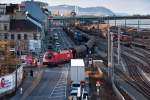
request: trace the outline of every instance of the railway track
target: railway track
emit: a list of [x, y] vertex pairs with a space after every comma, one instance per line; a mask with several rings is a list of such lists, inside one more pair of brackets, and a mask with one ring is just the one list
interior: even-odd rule
[[133, 59], [128, 57], [124, 55], [125, 63], [126, 61], [128, 69], [129, 71], [131, 79], [132, 77], [132, 82], [136, 85], [132, 85], [141, 93], [148, 99], [150, 99], [150, 84], [145, 81], [142, 76], [137, 67], [142, 66], [142, 64], [138, 64], [138, 62], [134, 60]]
[[[139, 58], [142, 62], [139, 61], [139, 62], [136, 62], [142, 64], [142, 66], [139, 66], [144, 72], [149, 73], [150, 70], [150, 55], [148, 56], [148, 54], [145, 52], [141, 50], [140, 49], [138, 50], [136, 49], [136, 50], [135, 49], [130, 49], [126, 47], [123, 47], [123, 48], [125, 51], [128, 52], [129, 54], [131, 54], [137, 57], [137, 58]], [[141, 54], [143, 54], [143, 56]], [[144, 62], [145, 64], [143, 64]], [[140, 51], [139, 50], [140, 50]]]
[[140, 48], [136, 47], [132, 47], [133, 49], [137, 51], [142, 53], [143, 55], [147, 57], [150, 62], [150, 51]]
[[[146, 81], [145, 80], [141, 74], [138, 68], [138, 67], [144, 71], [145, 72], [149, 72], [150, 70], [150, 66], [149, 68], [150, 62], [150, 58], [149, 54], [150, 55], [147, 51], [137, 50], [135, 52], [135, 49], [130, 49], [126, 47], [123, 47], [122, 49], [127, 52], [130, 54], [134, 55], [135, 56], [142, 61], [144, 61], [142, 62], [141, 62], [135, 59], [131, 58], [127, 56], [122, 53], [121, 54], [121, 55], [125, 61], [127, 65], [127, 67], [129, 71], [129, 75], [127, 75], [122, 72], [118, 69], [116, 69], [114, 70], [117, 75], [119, 75], [120, 78], [121, 76], [121, 78], [132, 86], [143, 95], [149, 100], [150, 100], [150, 84]], [[107, 66], [107, 58], [103, 58], [106, 63], [105, 63]], [[106, 48], [101, 50], [107, 52]], [[147, 65], [145, 65], [142, 63], [144, 62], [147, 63]], [[100, 46], [97, 47], [100, 48]]]
[[[117, 75], [119, 75], [119, 77], [132, 86], [138, 91], [142, 94], [148, 99], [150, 99], [150, 84], [145, 81], [142, 76], [137, 67], [139, 67], [145, 70], [146, 72], [146, 70], [150, 70], [149, 67], [150, 66], [143, 66], [143, 64], [139, 62], [138, 61], [126, 56], [127, 55], [121, 54], [127, 65], [127, 67], [129, 71], [129, 74], [131, 75], [127, 75], [118, 69], [116, 67], [114, 70]], [[139, 58], [142, 59], [147, 59], [143, 57], [145, 56], [138, 55], [138, 54], [133, 52], [133, 51], [128, 50], [128, 52], [129, 52], [135, 55]], [[105, 57], [105, 61], [107, 62], [107, 60]], [[105, 63], [106, 65], [108, 64], [106, 63]]]

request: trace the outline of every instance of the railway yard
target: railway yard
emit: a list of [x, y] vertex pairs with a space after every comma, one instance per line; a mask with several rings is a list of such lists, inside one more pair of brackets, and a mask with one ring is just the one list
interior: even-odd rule
[[[146, 99], [144, 100], [149, 99], [149, 87], [150, 85], [148, 75], [149, 77], [150, 63], [150, 58], [149, 45], [145, 46], [147, 45], [141, 44], [137, 42], [136, 41], [136, 39], [134, 39], [131, 44], [131, 45], [127, 47], [128, 46], [121, 45], [121, 59], [124, 64], [123, 66], [119, 66], [115, 64], [114, 69], [114, 71], [116, 75], [115, 79], [116, 83], [119, 83], [118, 87], [120, 87], [121, 83], [123, 83], [122, 86], [124, 83], [125, 82], [130, 85], [134, 88], [135, 88], [135, 90], [143, 95], [144, 98], [141, 100]], [[99, 53], [102, 59], [107, 62], [107, 42], [106, 40], [102, 39], [100, 39], [104, 41], [102, 42], [104, 43], [99, 43], [97, 50], [100, 50], [102, 52], [101, 54]], [[121, 92], [124, 96], [126, 100], [130, 99], [134, 99], [130, 97], [129, 98], [130, 92], [128, 92], [128, 89], [124, 89], [119, 91], [121, 91]], [[115, 49], [116, 47], [114, 49], [115, 54], [114, 55], [117, 55], [117, 49]], [[114, 63], [117, 63], [117, 57], [115, 56], [115, 58], [114, 58], [116, 62]], [[145, 41], [142, 38], [138, 40]], [[149, 39], [145, 40], [148, 41], [149, 41]], [[107, 63], [104, 64], [107, 66]], [[137, 43], [135, 45], [135, 41]], [[124, 82], [122, 82], [123, 79]], [[142, 96], [138, 96], [141, 97], [143, 97]], [[82, 30], [84, 29], [79, 29]], [[119, 68], [122, 67], [124, 68]], [[139, 98], [134, 98], [137, 99]], [[148, 35], [147, 37], [149, 37]], [[143, 41], [142, 43], [144, 43]], [[118, 78], [119, 76], [120, 78]], [[119, 79], [121, 78], [121, 80]], [[86, 31], [87, 33], [87, 30]], [[105, 41], [105, 44], [104, 42]], [[118, 82], [119, 81], [121, 82]], [[123, 91], [124, 90], [126, 91]], [[136, 92], [135, 93], [136, 95]]]

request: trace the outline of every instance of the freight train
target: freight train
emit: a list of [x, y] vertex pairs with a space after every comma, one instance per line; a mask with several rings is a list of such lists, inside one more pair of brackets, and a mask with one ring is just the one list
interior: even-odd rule
[[79, 31], [75, 29], [67, 27], [68, 28], [64, 27], [63, 29], [67, 34], [74, 42], [76, 45], [79, 45], [83, 42], [87, 42], [88, 40], [87, 36]]
[[88, 54], [90, 50], [90, 54], [92, 52], [94, 52], [95, 40], [95, 38], [94, 37], [90, 37], [89, 41], [82, 45], [76, 46], [73, 48], [71, 48], [67, 50], [58, 51], [60, 52], [50, 50], [46, 51], [43, 57], [43, 65], [56, 65], [62, 62], [71, 60], [73, 58], [78, 58], [86, 56], [86, 54]]
[[[120, 34], [120, 39], [121, 43], [120, 41], [121, 44], [126, 46], [130, 46], [132, 42], [132, 36], [124, 34]], [[113, 34], [113, 37], [116, 42], [118, 39], [118, 35], [117, 34]]]

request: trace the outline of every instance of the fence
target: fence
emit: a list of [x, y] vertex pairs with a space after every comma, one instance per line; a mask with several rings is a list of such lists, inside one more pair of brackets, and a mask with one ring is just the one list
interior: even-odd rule
[[[0, 97], [1, 97], [7, 94], [11, 93], [15, 91], [16, 83], [16, 69], [14, 72], [1, 77], [0, 78]], [[18, 68], [17, 69], [17, 87], [21, 84], [23, 77], [23, 66], [22, 65]]]

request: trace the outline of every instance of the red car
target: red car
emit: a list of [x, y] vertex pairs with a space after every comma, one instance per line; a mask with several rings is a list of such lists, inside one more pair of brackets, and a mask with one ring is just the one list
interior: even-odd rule
[[73, 55], [72, 50], [63, 50], [59, 52], [54, 51], [50, 51], [50, 50], [46, 52], [45, 53], [43, 57], [43, 65], [56, 64], [66, 61], [68, 61], [73, 58]]

